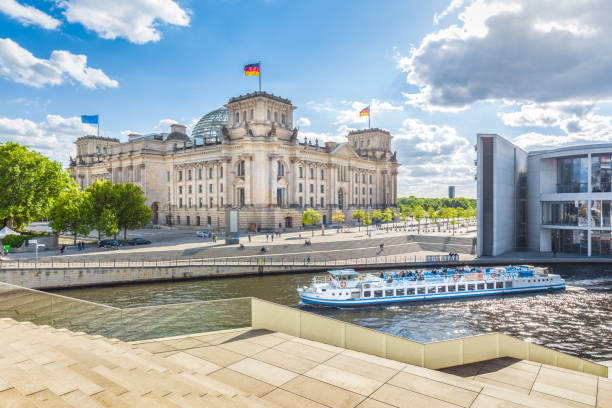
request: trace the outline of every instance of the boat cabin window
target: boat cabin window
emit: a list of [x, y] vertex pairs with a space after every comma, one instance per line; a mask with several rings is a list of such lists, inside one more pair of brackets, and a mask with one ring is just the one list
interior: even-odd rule
[[418, 287], [417, 289], [417, 293], [420, 294], [425, 294], [425, 287]]
[[377, 297], [382, 297], [383, 293], [382, 290], [375, 290], [374, 292], [374, 296]]
[[403, 288], [401, 289], [396, 289], [396, 296], [404, 296], [404, 290]]
[[324, 288], [321, 289], [322, 292], [326, 292], [326, 289]]
[[485, 289], [485, 285], [484, 283], [481, 283], [477, 284], [477, 289], [479, 290], [483, 290]]
[[446, 287], [444, 286], [438, 286], [438, 290], [437, 288], [438, 293], [442, 293], [446, 292]]
[[370, 285], [369, 284], [365, 284], [364, 287], [365, 289], [369, 289], [370, 287]]
[[512, 288], [513, 284], [513, 282], [511, 281], [506, 281], [505, 284], [505, 288]]
[[456, 290], [456, 286], [454, 285], [449, 285], [448, 288], [448, 292], [455, 292]]
[[406, 294], [409, 295], [414, 295], [415, 293], [415, 289], [413, 288], [410, 288], [406, 289]]
[[436, 293], [436, 289], [433, 285], [432, 287], [428, 287], [428, 293]]
[[392, 289], [387, 289], [389, 290], [385, 290], [385, 297], [393, 297], [394, 293], [394, 290]]
[[364, 297], [369, 297], [371, 296], [371, 292], [369, 291], [364, 291], [363, 293]]
[[485, 285], [487, 285], [487, 289], [494, 289], [494, 284], [493, 282], [489, 282]]
[[465, 285], [458, 285], [458, 291], [464, 291], [466, 290]]
[[499, 289], [503, 288], [503, 282], [496, 282], [495, 285], [496, 288]]
[[475, 285], [473, 284], [468, 284], [467, 286], [467, 290], [470, 291], [475, 290]]

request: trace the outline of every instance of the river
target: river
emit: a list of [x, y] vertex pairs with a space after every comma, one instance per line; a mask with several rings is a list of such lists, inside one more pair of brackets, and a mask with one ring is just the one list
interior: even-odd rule
[[297, 306], [306, 310], [421, 342], [442, 340], [498, 331], [580, 357], [595, 361], [612, 360], [612, 268], [605, 268], [580, 265], [555, 267], [554, 273], [559, 273], [566, 279], [568, 290], [561, 292], [524, 295], [494, 296], [461, 300], [452, 300], [345, 309], [337, 308], [316, 308], [300, 305], [295, 289], [299, 282], [303, 284], [311, 279], [314, 274], [275, 275], [260, 277], [248, 277], [137, 284], [92, 288], [58, 290], [53, 292], [64, 295], [122, 308], [238, 297], [252, 296], [291, 306]]

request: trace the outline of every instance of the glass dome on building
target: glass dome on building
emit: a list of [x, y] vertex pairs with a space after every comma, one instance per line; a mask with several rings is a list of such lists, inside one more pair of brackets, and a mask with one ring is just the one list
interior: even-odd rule
[[201, 117], [200, 119], [194, 127], [191, 135], [193, 139], [214, 139], [221, 140], [222, 136], [222, 128], [228, 124], [228, 114], [226, 108], [223, 107], [212, 111]]

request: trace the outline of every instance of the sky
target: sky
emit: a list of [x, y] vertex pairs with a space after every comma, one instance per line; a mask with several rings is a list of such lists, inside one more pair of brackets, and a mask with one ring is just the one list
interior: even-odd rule
[[457, 196], [476, 197], [474, 150], [477, 133], [498, 133], [529, 151], [575, 144], [612, 142], [612, 133], [612, 3], [608, 0], [477, 0], [387, 1], [191, 0], [0, 0], [0, 142], [17, 141], [66, 164], [75, 151], [74, 139], [98, 130], [79, 121], [82, 114], [100, 114], [100, 135], [127, 140], [127, 134], [167, 131], [173, 122], [193, 127], [201, 116], [227, 103], [229, 98], [257, 90], [257, 77], [244, 77], [242, 65], [261, 61], [262, 90], [290, 99], [297, 108], [293, 115], [301, 138], [343, 142], [348, 131], [367, 127], [367, 118], [358, 116], [361, 109], [371, 105], [371, 125], [392, 131], [392, 145], [402, 166], [398, 178], [399, 196], [445, 197], [448, 185], [456, 185]]

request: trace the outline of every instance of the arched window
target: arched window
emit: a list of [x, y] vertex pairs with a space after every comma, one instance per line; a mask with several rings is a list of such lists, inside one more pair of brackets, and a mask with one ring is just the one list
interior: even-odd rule
[[240, 177], [244, 177], [245, 175], [245, 161], [243, 160], [239, 162], [237, 166], [237, 176]]
[[247, 120], [246, 111], [245, 109], [243, 112], [243, 121], [246, 121]]
[[277, 164], [277, 176], [279, 177], [283, 177], [284, 175], [284, 165], [280, 162], [282, 161], [278, 161]]
[[106, 154], [107, 152], [107, 148], [105, 147], [103, 147], [103, 153]]
[[99, 153], [100, 150], [99, 146], [96, 146], [95, 151], [96, 149], [96, 153]]
[[237, 112], [235, 114], [235, 122], [237, 125], [240, 121], [240, 114], [241, 113]]

